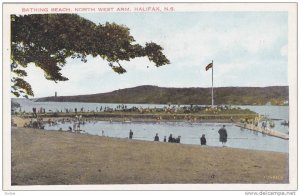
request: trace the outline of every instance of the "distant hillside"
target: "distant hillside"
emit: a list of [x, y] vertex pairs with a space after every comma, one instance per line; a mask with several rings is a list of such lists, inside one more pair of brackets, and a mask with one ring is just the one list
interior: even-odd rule
[[[108, 93], [104, 93], [87, 95], [47, 97], [37, 99], [37, 101], [44, 102], [48, 101], [67, 102], [85, 102], [108, 103], [142, 103], [165, 104], [171, 103], [174, 104], [211, 104], [211, 88], [168, 88], [146, 85], [145, 86], [141, 86], [113, 91]], [[283, 105], [288, 99], [288, 86], [273, 86], [269, 87], [224, 87], [214, 88], [214, 100], [215, 104], [249, 105], [264, 105], [270, 103], [273, 105]]]

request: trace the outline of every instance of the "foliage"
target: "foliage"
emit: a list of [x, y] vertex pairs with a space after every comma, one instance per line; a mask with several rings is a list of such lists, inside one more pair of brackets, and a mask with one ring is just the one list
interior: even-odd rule
[[42, 69], [47, 80], [58, 81], [64, 81], [69, 80], [60, 73], [62, 67], [66, 65], [66, 59], [70, 57], [73, 58], [80, 58], [82, 62], [87, 62], [87, 56], [98, 57], [98, 56], [107, 61], [109, 66], [116, 72], [120, 74], [127, 72], [121, 65], [120, 61], [127, 61], [139, 57], [146, 57], [158, 67], [169, 63], [169, 61], [162, 52], [163, 48], [155, 43], [151, 42], [145, 44], [145, 47], [135, 43], [134, 39], [130, 34], [130, 30], [125, 26], [112, 23], [100, 24], [96, 24], [75, 14], [45, 14], [41, 15], [37, 14], [35, 15], [11, 15], [11, 70], [16, 76], [12, 77], [12, 83], [11, 92], [18, 97], [21, 95], [34, 95], [30, 85], [23, 79], [27, 74], [24, 69], [31, 63]]

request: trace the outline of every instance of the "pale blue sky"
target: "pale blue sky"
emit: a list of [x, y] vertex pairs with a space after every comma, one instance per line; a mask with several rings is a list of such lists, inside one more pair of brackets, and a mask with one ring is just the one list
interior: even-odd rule
[[121, 75], [114, 73], [104, 60], [97, 58], [88, 58], [88, 63], [83, 63], [78, 59], [70, 59], [61, 72], [68, 77], [70, 81], [55, 83], [44, 79], [42, 71], [33, 68], [33, 66], [29, 66], [29, 75], [27, 79], [32, 85], [36, 97], [54, 95], [55, 90], [61, 95], [93, 94], [142, 85], [155, 85], [163, 87], [211, 87], [211, 70], [205, 72], [205, 66], [214, 59], [214, 86], [220, 87], [227, 86], [261, 86], [288, 85], [287, 62], [288, 27], [287, 23], [288, 17], [287, 12], [171, 12], [167, 13], [114, 13], [82, 14], [80, 15], [96, 23], [114, 22], [128, 26], [137, 43], [143, 44], [152, 41], [164, 47], [164, 52], [172, 64], [157, 68], [145, 58], [138, 58], [129, 62], [121, 62], [127, 70], [126, 74]]

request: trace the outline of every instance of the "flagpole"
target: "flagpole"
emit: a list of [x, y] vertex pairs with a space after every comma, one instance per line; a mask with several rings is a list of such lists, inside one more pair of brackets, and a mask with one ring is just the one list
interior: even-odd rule
[[211, 103], [213, 109], [214, 106], [214, 102], [213, 95], [213, 70], [214, 66], [213, 63], [213, 59], [212, 62], [212, 94], [211, 92], [212, 96], [212, 105]]

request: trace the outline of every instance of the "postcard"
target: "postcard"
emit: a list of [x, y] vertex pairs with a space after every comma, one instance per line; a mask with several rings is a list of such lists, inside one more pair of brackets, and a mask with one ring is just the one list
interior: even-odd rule
[[280, 191], [285, 194], [294, 194], [297, 189], [297, 9], [297, 3], [11, 3], [3, 3], [3, 191], [30, 190], [235, 190], [247, 191], [251, 194], [267, 194], [250, 191]]

